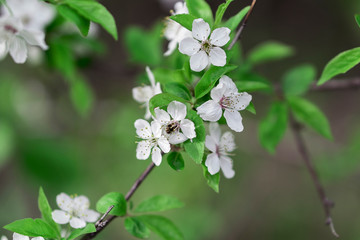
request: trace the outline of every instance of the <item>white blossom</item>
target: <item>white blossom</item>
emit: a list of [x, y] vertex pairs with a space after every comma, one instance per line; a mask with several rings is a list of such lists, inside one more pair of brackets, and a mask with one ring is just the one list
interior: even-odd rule
[[190, 66], [193, 71], [199, 72], [203, 70], [210, 64], [217, 66], [224, 66], [226, 63], [226, 53], [221, 47], [227, 44], [230, 39], [229, 35], [231, 31], [229, 28], [223, 27], [215, 29], [210, 35], [211, 30], [209, 24], [200, 18], [194, 20], [192, 26], [192, 37], [186, 38], [181, 41], [179, 45], [179, 51], [184, 54], [190, 56]]
[[48, 47], [45, 42], [45, 35], [42, 31], [24, 29], [23, 25], [19, 19], [12, 17], [0, 17], [0, 45], [5, 43], [5, 47], [0, 55], [5, 55], [9, 52], [12, 57], [16, 63], [23, 63], [26, 61], [28, 54], [28, 49], [32, 46], [39, 46], [45, 51]]
[[5, 236], [1, 236], [0, 240], [7, 240], [9, 239]]
[[210, 131], [210, 135], [207, 135], [205, 145], [212, 153], [208, 155], [206, 159], [205, 164], [210, 174], [213, 175], [219, 172], [221, 167], [223, 173], [226, 178], [232, 178], [235, 174], [233, 168], [233, 164], [232, 160], [229, 156], [229, 153], [235, 149], [234, 135], [230, 132], [226, 132], [221, 136], [221, 130], [218, 123], [210, 123], [209, 129]]
[[174, 101], [169, 104], [167, 108], [167, 112], [159, 108], [154, 109], [155, 113], [154, 119], [162, 125], [163, 134], [168, 138], [171, 144], [178, 144], [183, 142], [189, 139], [191, 140], [196, 137], [195, 127], [194, 123], [190, 120], [185, 118], [187, 114], [187, 110], [186, 105], [178, 101]]
[[161, 152], [168, 153], [170, 150], [170, 144], [167, 138], [164, 136], [162, 134], [161, 124], [155, 121], [151, 121], [151, 125], [146, 121], [141, 119], [137, 119], [135, 123], [136, 132], [139, 138], [144, 139], [138, 143], [136, 151], [136, 155], [137, 159], [141, 160], [145, 160], [149, 158], [151, 152], [153, 163], [158, 166], [161, 164], [162, 158]]
[[[184, 39], [192, 36], [192, 35], [191, 31], [190, 31], [178, 23], [173, 20], [167, 18], [166, 25], [164, 32], [164, 35], [167, 40], [169, 40], [168, 49], [164, 54], [164, 56], [168, 56], [172, 54], [176, 48], [179, 43]], [[174, 6], [174, 10], [173, 15], [183, 14], [187, 14], [189, 13], [185, 2], [176, 2]]]
[[52, 213], [52, 217], [55, 222], [59, 224], [65, 224], [70, 223], [71, 228], [83, 228], [86, 226], [86, 222], [96, 222], [100, 215], [98, 212], [89, 209], [90, 203], [88, 198], [84, 196], [71, 197], [64, 193], [60, 193], [56, 198], [57, 204], [61, 210], [54, 210]]
[[146, 67], [147, 76], [148, 76], [151, 86], [147, 85], [139, 87], [136, 87], [132, 89], [132, 93], [133, 97], [137, 102], [142, 103], [142, 105], [146, 108], [145, 119], [150, 119], [151, 115], [149, 108], [149, 102], [152, 97], [158, 94], [162, 93], [160, 83], [155, 83], [155, 78], [149, 67]]
[[[13, 240], [31, 240], [29, 239], [34, 240], [46, 240], [42, 237], [38, 237], [30, 238], [27, 236], [16, 233], [14, 233], [13, 236]], [[7, 240], [7, 238], [4, 239]], [[1, 240], [3, 240], [2, 238]]]
[[222, 115], [223, 109], [225, 109], [224, 116], [226, 120], [229, 127], [233, 130], [237, 132], [243, 131], [242, 117], [238, 111], [245, 109], [250, 103], [252, 96], [245, 92], [239, 93], [237, 88], [234, 82], [227, 76], [223, 76], [220, 80], [219, 84], [214, 88], [211, 91], [210, 95], [212, 99], [206, 102], [197, 108], [197, 112], [203, 120], [214, 122], [218, 121]]

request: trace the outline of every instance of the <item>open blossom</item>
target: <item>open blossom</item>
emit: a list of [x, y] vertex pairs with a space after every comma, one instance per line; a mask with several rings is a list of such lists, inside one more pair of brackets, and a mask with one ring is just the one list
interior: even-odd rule
[[233, 164], [232, 159], [227, 155], [234, 150], [236, 146], [234, 140], [234, 135], [230, 132], [226, 132], [221, 136], [221, 130], [218, 123], [210, 123], [209, 129], [210, 131], [210, 135], [207, 135], [205, 145], [212, 153], [208, 155], [205, 164], [210, 174], [213, 175], [219, 172], [221, 167], [223, 173], [226, 178], [232, 178], [235, 174], [233, 168]]
[[86, 222], [96, 222], [100, 215], [98, 212], [89, 209], [90, 203], [88, 198], [84, 196], [77, 196], [73, 198], [63, 192], [56, 197], [57, 204], [61, 210], [54, 210], [52, 213], [52, 217], [55, 222], [59, 224], [65, 224], [70, 223], [71, 228], [83, 228], [86, 226]]
[[151, 122], [151, 126], [147, 121], [141, 119], [137, 119], [135, 123], [136, 132], [139, 138], [144, 139], [138, 143], [136, 151], [136, 155], [137, 159], [141, 160], [145, 160], [149, 158], [151, 152], [153, 163], [158, 166], [161, 164], [162, 158], [161, 152], [168, 153], [170, 150], [170, 144], [167, 138], [164, 136], [162, 134], [161, 124], [155, 121]]
[[206, 102], [197, 108], [197, 112], [203, 120], [215, 122], [221, 118], [223, 110], [224, 108], [224, 116], [226, 120], [229, 127], [233, 130], [237, 132], [243, 131], [242, 117], [238, 111], [245, 109], [250, 103], [252, 96], [245, 92], [239, 93], [237, 88], [233, 81], [227, 76], [223, 76], [220, 80], [219, 84], [214, 88], [211, 91], [210, 95], [212, 99]]
[[0, 240], [7, 240], [9, 239], [5, 236], [1, 236]]
[[5, 55], [9, 52], [12, 57], [16, 63], [23, 63], [26, 61], [28, 54], [28, 50], [30, 46], [38, 46], [45, 50], [48, 48], [45, 42], [45, 36], [43, 32], [35, 30], [28, 30], [24, 29], [23, 25], [19, 19], [11, 17], [0, 17], [0, 45], [3, 44], [3, 50], [0, 55]]
[[149, 110], [149, 102], [152, 97], [158, 94], [162, 93], [160, 83], [155, 83], [155, 78], [149, 67], [146, 67], [146, 72], [151, 84], [150, 86], [148, 85], [133, 88], [132, 92], [133, 96], [133, 97], [137, 102], [142, 103], [145, 108], [146, 108], [145, 119], [149, 119], [151, 116], [151, 114]]
[[187, 114], [187, 110], [186, 105], [182, 103], [177, 101], [173, 101], [168, 105], [167, 112], [159, 108], [154, 109], [155, 113], [154, 119], [162, 125], [163, 133], [169, 140], [170, 144], [178, 144], [184, 142], [189, 139], [191, 140], [196, 137], [195, 127], [194, 123], [190, 120], [185, 118]]
[[229, 28], [223, 27], [215, 29], [210, 35], [211, 30], [209, 25], [202, 18], [193, 20], [192, 29], [192, 37], [183, 39], [179, 45], [179, 51], [184, 54], [190, 56], [190, 66], [192, 70], [198, 72], [203, 70], [210, 64], [217, 66], [224, 66], [226, 63], [226, 55], [225, 51], [221, 48], [228, 43], [230, 39], [229, 35], [231, 31]]
[[[164, 54], [164, 56], [168, 56], [171, 55], [176, 48], [178, 44], [179, 43], [184, 39], [192, 36], [192, 32], [182, 26], [178, 23], [170, 19], [169, 18], [166, 22], [166, 27], [164, 31], [164, 35], [167, 40], [169, 40], [168, 49]], [[174, 10], [173, 15], [183, 14], [187, 14], [189, 13], [185, 3], [183, 2], [177, 2], [174, 6]]]
[[[31, 240], [29, 239], [34, 240], [46, 240], [42, 237], [37, 237], [31, 238], [27, 236], [16, 233], [14, 233], [13, 236], [13, 240]], [[7, 240], [7, 238], [3, 239], [2, 237], [1, 240]]]

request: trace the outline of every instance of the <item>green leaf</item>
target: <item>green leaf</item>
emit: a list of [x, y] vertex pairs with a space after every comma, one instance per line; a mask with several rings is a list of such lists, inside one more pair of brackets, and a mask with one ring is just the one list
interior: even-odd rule
[[186, 100], [190, 100], [191, 98], [191, 94], [187, 87], [184, 85], [179, 83], [173, 82], [171, 83], [167, 83], [163, 85], [163, 92], [165, 92], [181, 98]]
[[48, 223], [41, 219], [37, 219], [25, 218], [27, 219], [23, 219], [15, 221], [3, 227], [6, 229], [10, 231], [14, 232], [27, 236], [32, 237], [36, 237], [40, 236], [46, 238], [58, 238], [58, 234], [56, 230], [51, 227]]
[[355, 19], [359, 27], [360, 27], [360, 15], [355, 15]]
[[176, 226], [168, 219], [164, 217], [156, 215], [144, 215], [137, 217], [142, 221], [143, 221], [148, 228], [165, 240], [183, 240], [184, 238], [182, 234]]
[[167, 154], [167, 161], [171, 168], [172, 168], [177, 171], [183, 170], [185, 166], [185, 163], [183, 158], [180, 152], [169, 152], [171, 153]]
[[156, 82], [158, 82], [162, 84], [172, 83], [175, 82], [180, 83], [184, 83], [186, 82], [185, 77], [186, 79], [184, 70], [175, 70], [169, 69], [157, 68], [153, 70], [153, 73], [155, 77]]
[[218, 9], [217, 9], [215, 17], [215, 21], [213, 29], [217, 28], [221, 23], [223, 16], [229, 5], [232, 1], [235, 1], [233, 0], [226, 0], [226, 2], [219, 5]]
[[192, 31], [192, 25], [194, 20], [197, 19], [197, 18], [189, 14], [178, 14], [170, 17], [170, 19], [171, 19], [177, 22], [184, 27], [190, 31]]
[[62, 4], [63, 5], [57, 5], [56, 7], [59, 14], [67, 20], [74, 23], [78, 28], [83, 36], [87, 36], [89, 31], [90, 25], [90, 21], [77, 13], [78, 12], [74, 10], [66, 5]]
[[96, 228], [94, 224], [90, 223], [88, 224], [87, 224], [85, 228], [79, 229], [75, 229], [72, 231], [70, 235], [67, 239], [68, 240], [72, 240], [82, 235], [84, 235], [90, 233], [96, 232]]
[[307, 64], [293, 68], [284, 75], [282, 85], [285, 95], [290, 96], [296, 96], [301, 95], [307, 92], [310, 87], [312, 82], [315, 80], [316, 76], [316, 70], [314, 66]]
[[72, 102], [76, 109], [79, 114], [83, 116], [88, 116], [92, 108], [94, 100], [94, 97], [93, 92], [91, 88], [88, 84], [82, 77], [78, 75], [77, 79], [72, 81], [70, 88], [70, 94]]
[[260, 122], [259, 129], [259, 136], [260, 142], [265, 149], [271, 153], [274, 153], [276, 147], [283, 137], [287, 128], [288, 120], [288, 108], [285, 102], [275, 102], [271, 105], [270, 110], [265, 118]]
[[326, 117], [321, 111], [320, 109], [310, 102], [304, 99], [296, 97], [292, 97], [288, 99], [288, 101], [292, 109], [294, 115], [297, 120], [302, 123], [312, 128], [320, 134], [325, 137], [331, 140], [333, 139], [329, 123]]
[[235, 83], [240, 93], [241, 92], [252, 92], [262, 90], [270, 90], [272, 86], [265, 82], [255, 81], [236, 81]]
[[50, 206], [46, 196], [42, 188], [43, 187], [40, 187], [38, 201], [38, 206], [43, 218], [53, 229], [57, 231], [58, 236], [60, 236], [60, 229], [58, 225], [59, 224], [56, 224], [52, 218], [52, 210]]
[[220, 173], [215, 173], [217, 174], [212, 175], [208, 172], [207, 167], [203, 164], [202, 163], [203, 170], [203, 174], [207, 182], [208, 186], [209, 186], [217, 193], [219, 193], [219, 187], [220, 177]]
[[248, 6], [244, 8], [238, 13], [225, 22], [224, 26], [229, 28], [232, 32], [236, 29], [242, 20], [246, 15], [250, 9], [250, 6]]
[[195, 163], [200, 164], [202, 161], [204, 153], [205, 140], [206, 136], [206, 132], [205, 127], [203, 121], [199, 116], [194, 110], [189, 110], [186, 118], [192, 121], [195, 125], [196, 137], [192, 141], [188, 140], [184, 143], [184, 147], [186, 152], [195, 162]]
[[93, 22], [100, 24], [106, 31], [112, 35], [115, 40], [119, 39], [118, 38], [117, 30], [115, 21], [112, 15], [111, 14], [104, 6], [97, 2], [93, 0], [64, 0], [66, 4], [67, 4], [72, 8], [79, 12], [82, 16]]
[[110, 192], [102, 197], [97, 203], [96, 206], [96, 210], [101, 213], [106, 213], [110, 206], [114, 205], [114, 207], [110, 212], [109, 214], [117, 216], [122, 216], [126, 215], [127, 209], [127, 203], [123, 194], [116, 192]]
[[271, 61], [283, 59], [291, 56], [294, 55], [294, 49], [291, 47], [281, 43], [273, 41], [269, 41], [264, 43], [263, 43], [256, 47], [250, 52], [247, 60], [250, 64], [255, 65]]
[[323, 84], [332, 78], [340, 74], [346, 73], [348, 71], [358, 64], [360, 63], [360, 47], [352, 49], [343, 52], [334, 57], [333, 59], [328, 62], [323, 71], [319, 81], [317, 85], [321, 85]]
[[254, 105], [253, 102], [250, 102], [250, 103], [246, 109], [247, 111], [251, 112], [251, 113], [256, 115], [256, 110]]
[[143, 221], [142, 221], [137, 217], [127, 217], [124, 222], [125, 228], [129, 233], [138, 238], [145, 239], [143, 238], [148, 238], [150, 235], [150, 229], [145, 225]]
[[213, 21], [213, 16], [211, 8], [207, 3], [205, 0], [185, 0], [187, 8], [188, 8], [190, 14], [197, 18], [201, 18], [203, 19], [211, 25]]
[[237, 66], [231, 65], [227, 65], [223, 67], [219, 67], [215, 66], [212, 65], [209, 70], [205, 72], [205, 73], [198, 83], [195, 88], [195, 95], [197, 99], [198, 99], [204, 96], [212, 90], [216, 83], [221, 77], [222, 76], [232, 71], [237, 68]]
[[178, 97], [168, 93], [164, 93], [156, 95], [150, 99], [149, 104], [150, 111], [154, 116], [155, 114], [153, 109], [157, 107], [162, 108], [166, 106], [168, 106], [169, 103], [173, 101], [178, 101], [184, 103], [186, 103], [186, 100], [182, 98]]
[[137, 213], [152, 212], [165, 211], [171, 209], [184, 207], [184, 204], [176, 198], [171, 196], [163, 195], [158, 195], [153, 197], [152, 197], [143, 201], [135, 208], [134, 212]]

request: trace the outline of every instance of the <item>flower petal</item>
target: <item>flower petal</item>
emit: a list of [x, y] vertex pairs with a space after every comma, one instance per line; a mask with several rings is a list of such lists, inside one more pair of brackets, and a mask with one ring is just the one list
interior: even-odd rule
[[217, 149], [217, 147], [218, 143], [216, 142], [214, 138], [208, 135], [206, 137], [205, 144], [206, 148], [208, 148], [211, 152], [216, 153]]
[[225, 84], [224, 85], [227, 89], [226, 93], [225, 94], [227, 97], [230, 93], [234, 92], [238, 93], [238, 90], [235, 84], [232, 79], [225, 75], [224, 75], [220, 78], [219, 83]]
[[138, 143], [136, 151], [136, 158], [140, 160], [145, 160], [149, 158], [151, 150], [151, 143], [147, 140], [146, 140]]
[[74, 198], [74, 210], [77, 211], [83, 211], [89, 208], [90, 207], [90, 203], [89, 199], [85, 196], [81, 195], [82, 196], [78, 196]]
[[9, 239], [5, 236], [1, 236], [0, 240], [7, 240]]
[[218, 47], [215, 47], [211, 49], [209, 55], [209, 59], [212, 65], [213, 64], [215, 66], [224, 66], [226, 63], [226, 54], [224, 50]]
[[5, 42], [1, 42], [0, 45], [0, 60], [1, 60], [6, 57], [8, 51], [6, 46]]
[[31, 31], [23, 30], [19, 32], [19, 35], [24, 38], [26, 42], [30, 45], [37, 46], [41, 47], [43, 50], [47, 50], [48, 48], [48, 47], [45, 42], [45, 35], [43, 32], [39, 31]]
[[164, 54], [164, 56], [170, 56], [175, 50], [177, 46], [178, 42], [174, 39], [174, 40], [169, 41], [168, 45], [168, 49], [167, 50]]
[[180, 14], [188, 14], [189, 12], [185, 2], [184, 2], [178, 1], [180, 2], [176, 2], [174, 6], [175, 14], [175, 15]]
[[188, 138], [183, 134], [179, 132], [175, 133], [174, 133], [170, 135], [169, 139], [169, 143], [172, 144], [179, 144], [186, 141]]
[[149, 86], [142, 86], [140, 87], [136, 87], [132, 89], [132, 95], [134, 99], [135, 100], [140, 103], [146, 103], [150, 100], [153, 95], [153, 89]]
[[231, 30], [230, 29], [225, 27], [220, 27], [222, 28], [218, 28], [213, 31], [210, 37], [210, 43], [216, 46], [221, 47], [225, 45], [229, 42], [230, 38], [230, 34]]
[[220, 164], [218, 156], [216, 153], [212, 153], [208, 155], [206, 161], [205, 160], [205, 165], [208, 169], [208, 172], [212, 175], [213, 175], [219, 172], [220, 168]]
[[159, 108], [155, 108], [154, 110], [155, 114], [154, 119], [159, 122], [160, 122], [161, 126], [162, 125], [168, 124], [166, 123], [170, 121], [170, 115], [165, 111]]
[[22, 235], [17, 233], [14, 233], [13, 236], [13, 240], [28, 240], [31, 239], [27, 236]]
[[155, 78], [153, 73], [149, 67], [147, 65], [146, 70], [146, 72], [152, 87], [155, 87]]
[[220, 141], [221, 134], [221, 130], [219, 124], [216, 122], [211, 122], [209, 125], [209, 129], [210, 135], [214, 140], [217, 145], [219, 145]]
[[242, 132], [244, 128], [242, 122], [242, 118], [239, 112], [235, 110], [231, 109], [225, 109], [224, 116], [227, 122], [227, 125], [233, 130], [237, 132]]
[[181, 129], [183, 134], [189, 139], [192, 139], [196, 137], [195, 127], [194, 123], [191, 120], [185, 119], [181, 121], [180, 126]]
[[150, 139], [152, 137], [152, 133], [150, 124], [146, 121], [142, 119], [139, 119], [135, 121], [134, 125], [136, 129], [136, 133], [140, 138], [145, 139]]
[[225, 93], [227, 89], [225, 85], [223, 83], [219, 83], [218, 85], [211, 90], [210, 95], [213, 100], [217, 102], [221, 102], [220, 101], [224, 96]]
[[82, 217], [86, 222], [95, 222], [99, 219], [100, 215], [101, 214], [93, 210], [88, 209], [83, 212]]
[[195, 54], [199, 51], [201, 47], [200, 43], [196, 40], [192, 38], [186, 38], [181, 41], [180, 40], [179, 47], [179, 51], [183, 54], [187, 54], [185, 55], [191, 56]]
[[231, 152], [235, 150], [236, 146], [234, 138], [234, 135], [230, 132], [226, 132], [221, 136], [220, 143], [220, 149], [224, 150], [226, 152]]
[[194, 20], [192, 26], [192, 34], [194, 38], [200, 41], [204, 41], [209, 38], [210, 32], [210, 27], [208, 23], [203, 20], [204, 19], [199, 18]]
[[22, 39], [17, 37], [13, 37], [8, 43], [8, 45], [9, 51], [11, 56], [15, 62], [16, 63], [20, 64], [25, 62], [27, 58], [27, 49], [26, 42]]
[[222, 109], [219, 103], [213, 100], [209, 100], [197, 108], [197, 112], [203, 120], [207, 121], [211, 121], [215, 122], [219, 120], [221, 118], [222, 114]]
[[152, 160], [155, 165], [158, 166], [161, 164], [162, 160], [161, 150], [157, 147], [154, 147], [152, 151]]
[[71, 212], [72, 211], [74, 206], [73, 201], [73, 199], [68, 195], [64, 193], [60, 193], [56, 198], [57, 206], [58, 204], [59, 208], [67, 212]]
[[65, 224], [69, 223], [70, 218], [70, 214], [67, 212], [59, 210], [54, 210], [52, 213], [52, 218], [56, 223], [61, 224]]
[[241, 93], [232, 94], [232, 96], [230, 96], [230, 98], [233, 104], [233, 108], [239, 111], [245, 109], [250, 103], [252, 99], [252, 96], [249, 94], [245, 92], [241, 92]]
[[32, 238], [32, 240], [44, 240], [44, 238], [42, 237], [36, 237]]
[[187, 112], [186, 105], [180, 102], [176, 101], [173, 101], [168, 105], [167, 110], [167, 111], [174, 120], [179, 121], [183, 120], [186, 116]]
[[157, 140], [159, 141], [157, 142], [159, 146], [164, 153], [168, 153], [170, 151], [171, 147], [169, 142], [165, 137], [161, 137]]
[[160, 138], [162, 132], [161, 125], [160, 123], [156, 121], [152, 121], [151, 124], [151, 129], [152, 133], [155, 138]]
[[235, 174], [235, 171], [233, 169], [233, 163], [231, 159], [229, 157], [225, 156], [220, 156], [220, 163], [221, 169], [225, 177], [229, 179], [229, 178], [233, 178]]
[[86, 224], [85, 220], [75, 217], [73, 217], [70, 221], [70, 225], [71, 227], [76, 229], [83, 228], [87, 225]]
[[190, 57], [190, 66], [191, 70], [198, 72], [199, 72], [205, 69], [209, 64], [209, 56], [204, 52], [206, 51], [201, 50], [200, 51]]

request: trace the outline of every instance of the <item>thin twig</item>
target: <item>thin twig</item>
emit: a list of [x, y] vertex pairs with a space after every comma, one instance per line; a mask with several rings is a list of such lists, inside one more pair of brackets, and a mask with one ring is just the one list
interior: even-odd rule
[[345, 90], [355, 90], [360, 88], [360, 79], [358, 76], [357, 78], [347, 79], [336, 79], [329, 81], [322, 85], [318, 86], [315, 84], [309, 89], [312, 91], [326, 91]]
[[[141, 184], [155, 167], [155, 165], [152, 161], [151, 163], [147, 168], [135, 182], [131, 188], [128, 192], [125, 197], [126, 201], [129, 201], [130, 199]], [[91, 233], [87, 234], [80, 239], [84, 240], [87, 240], [95, 238], [97, 235], [98, 234], [109, 225], [109, 223], [113, 221], [117, 216], [111, 216], [106, 220], [102, 220], [100, 224], [96, 227], [96, 232]], [[110, 210], [109, 213], [111, 210], [110, 208]]]
[[247, 25], [248, 19], [251, 14], [256, 2], [256, 0], [253, 0], [249, 10], [247, 14], [244, 19], [242, 24], [238, 30], [234, 38], [228, 48], [228, 50], [231, 50], [235, 44], [240, 38], [243, 31], [246, 25]]
[[103, 216], [97, 221], [95, 225], [96, 227], [100, 225], [103, 221], [109, 214], [110, 212], [114, 207], [114, 205], [111, 205]]
[[315, 169], [313, 164], [312, 164], [310, 156], [305, 144], [304, 140], [301, 135], [301, 125], [296, 121], [292, 115], [290, 117], [291, 127], [293, 131], [296, 144], [299, 152], [304, 161], [307, 168], [313, 181], [319, 197], [321, 201], [326, 217], [325, 225], [328, 225], [332, 233], [335, 237], [339, 238], [339, 236], [336, 232], [331, 216], [331, 208], [334, 207], [334, 203], [327, 198], [324, 188], [320, 182], [318, 175]]

